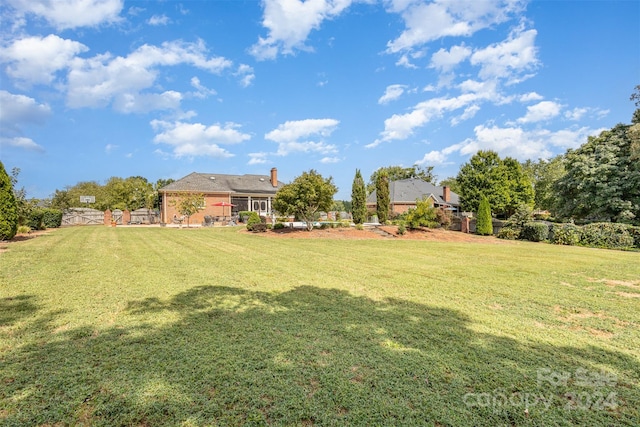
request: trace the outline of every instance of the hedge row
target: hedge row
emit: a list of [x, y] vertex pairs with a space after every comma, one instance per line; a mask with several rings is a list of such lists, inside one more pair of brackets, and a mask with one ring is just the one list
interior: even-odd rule
[[550, 234], [549, 239], [552, 243], [566, 245], [578, 245], [602, 248], [617, 249], [640, 248], [640, 227], [631, 226], [627, 224], [613, 223], [593, 223], [582, 226], [578, 226], [574, 224], [554, 224], [550, 230]]
[[49, 228], [57, 228], [61, 226], [63, 213], [60, 210], [51, 208], [35, 208], [30, 211], [27, 220], [27, 225], [32, 230], [43, 230]]
[[548, 241], [555, 244], [566, 245], [577, 245], [602, 248], [619, 249], [640, 248], [640, 227], [617, 223], [595, 223], [579, 226], [571, 223], [561, 224], [550, 224], [543, 222], [533, 221], [525, 223], [520, 229], [509, 227], [503, 228], [498, 237], [506, 239], [521, 239], [535, 242]]

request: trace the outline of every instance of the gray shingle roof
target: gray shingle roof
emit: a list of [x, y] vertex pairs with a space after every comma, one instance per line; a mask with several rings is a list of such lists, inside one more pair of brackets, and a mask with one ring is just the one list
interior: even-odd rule
[[[415, 203], [416, 199], [421, 199], [425, 196], [433, 196], [436, 204], [446, 204], [443, 198], [443, 187], [435, 185], [417, 178], [411, 178], [403, 180], [393, 181], [389, 183], [390, 203]], [[459, 195], [450, 190], [450, 199], [448, 203], [455, 206], [460, 204]], [[367, 203], [376, 203], [376, 193], [375, 190], [367, 197]]]
[[162, 188], [161, 191], [166, 192], [170, 192], [174, 191], [179, 192], [216, 193], [234, 193], [267, 194], [273, 194], [285, 184], [278, 180], [278, 187], [273, 187], [270, 181], [270, 176], [266, 175], [252, 175], [248, 174], [242, 175], [211, 174], [194, 172]]

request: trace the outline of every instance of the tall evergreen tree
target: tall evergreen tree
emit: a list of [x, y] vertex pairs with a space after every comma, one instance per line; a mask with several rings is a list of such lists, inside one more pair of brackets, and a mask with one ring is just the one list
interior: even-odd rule
[[377, 213], [379, 222], [382, 224], [387, 223], [390, 205], [389, 183], [389, 179], [387, 173], [383, 172], [378, 175], [376, 182], [376, 187]]
[[480, 199], [477, 215], [476, 226], [476, 233], [482, 235], [493, 235], [493, 230], [492, 219], [490, 203], [486, 196], [482, 195]]
[[18, 222], [18, 211], [12, 182], [4, 167], [3, 163], [0, 160], [0, 240], [9, 240], [13, 238], [17, 232]]
[[366, 192], [364, 180], [359, 169], [356, 169], [355, 176], [352, 185], [352, 212], [353, 222], [356, 224], [361, 224], [365, 222], [367, 213], [366, 204]]

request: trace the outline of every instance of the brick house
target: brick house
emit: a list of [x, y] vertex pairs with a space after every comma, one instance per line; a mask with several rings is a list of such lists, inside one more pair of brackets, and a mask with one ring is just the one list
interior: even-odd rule
[[[182, 217], [174, 205], [183, 195], [191, 193], [204, 194], [204, 204], [200, 210], [189, 218], [189, 222], [193, 224], [203, 223], [205, 215], [215, 218], [227, 219], [236, 215], [241, 211], [254, 211], [261, 215], [269, 215], [272, 210], [271, 204], [276, 192], [285, 184], [277, 180], [277, 169], [272, 167], [270, 175], [235, 175], [204, 173], [192, 173], [158, 190], [161, 197], [161, 204], [160, 221], [166, 223], [171, 223], [174, 217]], [[214, 206], [222, 202], [231, 204], [236, 206]]]
[[[391, 181], [389, 184], [390, 208], [391, 212], [399, 214], [405, 213], [411, 208], [416, 208], [416, 200], [421, 200], [425, 197], [432, 199], [435, 207], [446, 209], [455, 214], [460, 213], [460, 200], [459, 195], [455, 193], [447, 186], [437, 186], [433, 184], [417, 178], [403, 179], [405, 180]], [[376, 210], [376, 191], [374, 190], [367, 198], [366, 205], [369, 210]]]

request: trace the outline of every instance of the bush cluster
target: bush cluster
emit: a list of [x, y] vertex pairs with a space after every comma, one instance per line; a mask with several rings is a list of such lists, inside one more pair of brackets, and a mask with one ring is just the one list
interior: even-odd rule
[[580, 226], [572, 224], [554, 224], [551, 233], [550, 239], [553, 243], [567, 245], [578, 245], [603, 248], [615, 249], [640, 248], [640, 227], [634, 227], [626, 224], [616, 223], [593, 223]]
[[[260, 218], [257, 212], [248, 212], [249, 216], [247, 220], [247, 230], [252, 231], [266, 231], [267, 229], [266, 219]], [[264, 230], [259, 230], [262, 228], [261, 225], [264, 225]]]
[[580, 244], [587, 246], [618, 249], [621, 248], [628, 248], [634, 246], [634, 239], [628, 231], [629, 227], [627, 224], [613, 223], [592, 223], [581, 227], [581, 235]]
[[534, 242], [539, 242], [547, 240], [549, 233], [549, 229], [548, 225], [542, 222], [529, 222], [525, 223], [520, 234], [520, 238]]
[[32, 208], [29, 212], [24, 225], [28, 226], [32, 230], [43, 230], [49, 228], [57, 228], [61, 226], [63, 213], [60, 210], [51, 208]]
[[580, 231], [579, 227], [573, 224], [567, 223], [569, 224], [554, 224], [552, 230], [552, 237], [551, 241], [556, 244], [567, 245], [577, 245], [580, 241]]

